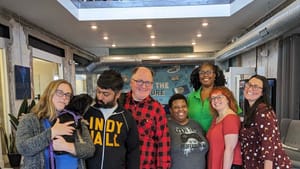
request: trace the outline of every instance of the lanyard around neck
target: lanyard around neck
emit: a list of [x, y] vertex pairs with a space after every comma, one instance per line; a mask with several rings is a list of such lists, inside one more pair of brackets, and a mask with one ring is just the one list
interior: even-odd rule
[[[48, 148], [49, 149], [50, 163], [50, 167], [51, 169], [55, 169], [54, 155], [53, 144], [52, 139], [51, 141]], [[44, 119], [44, 122], [43, 120], [45, 128], [51, 128], [51, 127], [50, 123], [48, 119]]]

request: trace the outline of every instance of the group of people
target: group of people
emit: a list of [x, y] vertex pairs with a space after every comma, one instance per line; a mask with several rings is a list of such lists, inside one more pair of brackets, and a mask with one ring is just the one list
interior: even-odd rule
[[[252, 76], [246, 84], [244, 92], [245, 102], [245, 120], [241, 123], [239, 115], [241, 111], [231, 91], [224, 86], [226, 81], [222, 71], [216, 66], [210, 63], [205, 63], [191, 72], [191, 82], [195, 90], [186, 97], [181, 94], [175, 94], [171, 96], [168, 103], [170, 114], [169, 119], [162, 105], [150, 96], [153, 86], [154, 72], [146, 67], [136, 67], [132, 72], [130, 83], [131, 90], [127, 93], [122, 93], [124, 82], [120, 73], [113, 70], [106, 70], [98, 77], [94, 104], [85, 112], [81, 121], [80, 135], [75, 135], [75, 142], [69, 142], [64, 139], [64, 135], [74, 135], [75, 129], [72, 125], [74, 121], [62, 123], [57, 118], [72, 98], [73, 92], [71, 84], [64, 80], [56, 80], [51, 82], [44, 92], [39, 101], [29, 114], [22, 118], [18, 127], [16, 144], [19, 152], [23, 155], [23, 168], [34, 169], [58, 169], [62, 168], [73, 169], [119, 169], [123, 168], [132, 169], [178, 169], [183, 168], [198, 169], [256, 169], [291, 168], [291, 162], [283, 150], [279, 134], [277, 120], [274, 112], [268, 101], [268, 84], [265, 77], [258, 75]], [[55, 154], [56, 151], [63, 151], [68, 153], [60, 154]]]
[[244, 87], [244, 97], [245, 101], [244, 110], [244, 119], [242, 122], [240, 116], [241, 111], [232, 92], [228, 88], [224, 86], [226, 81], [223, 73], [217, 66], [210, 63], [204, 63], [193, 71], [191, 75], [191, 81], [195, 91], [188, 95], [188, 117], [198, 122], [206, 133], [206, 138], [208, 142], [209, 148], [207, 156], [207, 169], [261, 169], [284, 169], [291, 168], [291, 161], [282, 148], [282, 144], [280, 138], [278, 122], [274, 111], [269, 102], [269, 85], [267, 80], [264, 76], [256, 75], [252, 76], [247, 82]]

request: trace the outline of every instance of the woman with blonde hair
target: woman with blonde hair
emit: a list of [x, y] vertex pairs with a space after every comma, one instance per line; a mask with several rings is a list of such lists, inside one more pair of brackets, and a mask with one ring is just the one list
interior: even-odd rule
[[[94, 145], [89, 134], [87, 127], [82, 123], [82, 140], [76, 137], [74, 143], [67, 142], [62, 136], [65, 135], [72, 135], [75, 129], [72, 125], [75, 121], [60, 123], [58, 118], [56, 118], [69, 102], [73, 94], [73, 90], [71, 84], [63, 79], [50, 82], [41, 97], [39, 101], [33, 108], [30, 113], [25, 115], [18, 126], [16, 134], [16, 143], [18, 151], [24, 158], [24, 160], [22, 168], [31, 169], [51, 169], [56, 168], [81, 169], [85, 169], [84, 159], [92, 156], [94, 152]], [[64, 151], [68, 154], [56, 155], [53, 151]]]

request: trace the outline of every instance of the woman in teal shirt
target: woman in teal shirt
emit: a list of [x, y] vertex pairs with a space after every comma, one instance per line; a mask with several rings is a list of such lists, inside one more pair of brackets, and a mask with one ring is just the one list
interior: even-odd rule
[[199, 123], [205, 132], [208, 130], [211, 124], [213, 116], [212, 115], [210, 111], [210, 106], [209, 95], [211, 91], [214, 86], [224, 86], [226, 82], [225, 77], [222, 70], [217, 66], [211, 63], [204, 63], [199, 67], [195, 68], [191, 74], [190, 79], [194, 89], [194, 92], [191, 92], [188, 96], [188, 108], [189, 116], [192, 120], [193, 119]]

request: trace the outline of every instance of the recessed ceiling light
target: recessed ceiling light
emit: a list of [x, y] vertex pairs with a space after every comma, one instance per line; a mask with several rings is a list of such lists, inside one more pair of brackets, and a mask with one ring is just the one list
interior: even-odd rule
[[104, 40], [108, 40], [109, 39], [108, 36], [104, 36], [103, 38]]
[[158, 56], [153, 55], [151, 56], [147, 57], [150, 59], [160, 59], [160, 57]]
[[112, 47], [116, 47], [116, 44], [112, 44]]
[[96, 30], [98, 28], [97, 25], [91, 25], [91, 29]]
[[152, 25], [151, 24], [147, 24], [146, 27], [148, 28], [152, 28]]
[[123, 58], [119, 57], [111, 57], [111, 59], [116, 60], [121, 60]]
[[155, 35], [151, 35], [150, 37], [151, 39], [155, 39]]
[[208, 23], [207, 22], [203, 22], [202, 25], [203, 27], [207, 27], [208, 25]]
[[155, 43], [152, 43], [151, 46], [155, 46]]
[[196, 45], [196, 42], [192, 42], [192, 45]]
[[194, 58], [198, 56], [194, 55], [188, 55], [185, 57], [190, 58]]
[[198, 32], [197, 37], [202, 37], [202, 35], [203, 34], [199, 33]]

